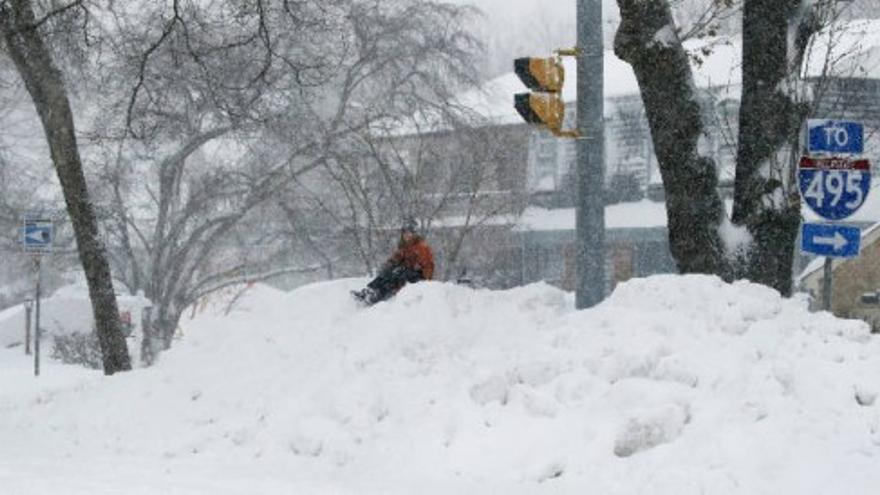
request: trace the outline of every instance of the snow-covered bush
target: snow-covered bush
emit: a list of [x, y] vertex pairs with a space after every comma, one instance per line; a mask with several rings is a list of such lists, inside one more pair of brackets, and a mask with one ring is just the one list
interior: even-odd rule
[[102, 357], [97, 335], [93, 332], [85, 333], [75, 332], [70, 334], [54, 335], [51, 355], [53, 359], [57, 359], [63, 363], [80, 365], [99, 370], [102, 366]]

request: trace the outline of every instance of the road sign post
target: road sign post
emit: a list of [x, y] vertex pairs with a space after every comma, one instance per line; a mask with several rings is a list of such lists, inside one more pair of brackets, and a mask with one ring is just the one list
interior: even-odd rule
[[35, 302], [35, 316], [34, 345], [34, 376], [40, 376], [40, 350], [41, 334], [40, 321], [41, 299], [41, 257], [37, 256], [35, 259], [36, 279]]
[[31, 352], [31, 327], [33, 306], [32, 301], [26, 301], [24, 305], [25, 309], [25, 354], [30, 356]]
[[[871, 189], [871, 169], [869, 160], [855, 158], [864, 152], [864, 132], [862, 123], [849, 121], [821, 119], [808, 119], [807, 124], [807, 145], [809, 156], [801, 157], [798, 173], [799, 188], [804, 201], [812, 211], [825, 220], [833, 222], [848, 218], [863, 205]], [[861, 233], [860, 228], [831, 223], [804, 223], [801, 232], [801, 247], [804, 252], [825, 256], [822, 290], [823, 309], [831, 311], [833, 299], [833, 257], [851, 258], [859, 256]]]
[[822, 308], [826, 311], [832, 311], [833, 297], [833, 258], [827, 256], [824, 262], [823, 273], [822, 300], [823, 303]]
[[23, 218], [22, 235], [22, 245], [25, 252], [34, 255], [34, 265], [36, 273], [36, 282], [34, 308], [34, 376], [40, 376], [40, 352], [41, 330], [40, 326], [41, 292], [41, 266], [42, 256], [51, 251], [54, 238], [54, 221], [44, 216], [27, 215]]

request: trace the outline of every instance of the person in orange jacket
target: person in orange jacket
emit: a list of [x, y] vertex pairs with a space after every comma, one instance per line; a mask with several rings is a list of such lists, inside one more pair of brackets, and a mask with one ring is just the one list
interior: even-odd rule
[[407, 283], [413, 283], [423, 280], [432, 280], [434, 269], [433, 253], [424, 238], [418, 235], [416, 222], [408, 219], [401, 228], [398, 247], [394, 254], [384, 263], [378, 275], [363, 290], [351, 292], [355, 298], [369, 305], [388, 299], [398, 291]]

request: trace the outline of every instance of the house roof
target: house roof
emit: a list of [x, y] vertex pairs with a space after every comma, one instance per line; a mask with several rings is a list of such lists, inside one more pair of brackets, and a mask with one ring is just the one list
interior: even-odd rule
[[[667, 220], [665, 203], [646, 200], [637, 202], [613, 204], [606, 207], [606, 225], [607, 229], [622, 228], [637, 228], [666, 227]], [[575, 226], [575, 208], [548, 209], [529, 207], [524, 212], [521, 218], [516, 223], [516, 230], [573, 230]], [[880, 177], [872, 183], [872, 194], [868, 195], [862, 207], [845, 221], [860, 224], [873, 224], [880, 221]], [[824, 221], [803, 203], [802, 216], [805, 222], [817, 222]], [[732, 203], [726, 200], [725, 205], [729, 213], [732, 208]]]
[[[478, 219], [470, 218], [470, 224], [477, 223], [488, 226], [510, 226], [517, 232], [558, 231], [575, 230], [575, 208], [558, 208], [550, 209], [541, 207], [529, 206], [519, 215], [514, 214], [496, 215], [488, 218]], [[647, 200], [609, 205], [605, 207], [605, 221], [607, 229], [628, 229], [662, 227], [666, 227], [666, 203]], [[466, 220], [465, 216], [442, 217], [433, 222], [432, 226], [442, 228], [464, 227]]]
[[[574, 208], [559, 208], [551, 209], [529, 206], [519, 216], [512, 214], [495, 216], [478, 220], [483, 225], [510, 226], [517, 232], [573, 231], [576, 227], [576, 212]], [[606, 229], [666, 228], [667, 224], [667, 215], [665, 202], [657, 202], [646, 199], [636, 202], [612, 204], [605, 207], [605, 219]], [[873, 183], [874, 194], [869, 194], [864, 206], [852, 216], [845, 220], [849, 223], [873, 225], [862, 233], [863, 237], [880, 231], [880, 178]], [[465, 217], [444, 217], [433, 222], [433, 226], [442, 228], [459, 227], [465, 225]], [[823, 221], [804, 204], [802, 214], [805, 223]], [[798, 281], [821, 266], [823, 258], [819, 258], [809, 265], [800, 276]], [[730, 212], [733, 203], [727, 200], [724, 207]], [[469, 221], [474, 224], [474, 218]]]
[[[635, 202], [613, 204], [605, 207], [605, 219], [606, 229], [623, 229], [665, 227], [667, 223], [666, 206], [664, 202], [658, 202], [647, 200]], [[547, 209], [536, 207], [528, 207], [513, 227], [515, 231], [554, 231], [573, 230], [575, 225], [576, 208]]]

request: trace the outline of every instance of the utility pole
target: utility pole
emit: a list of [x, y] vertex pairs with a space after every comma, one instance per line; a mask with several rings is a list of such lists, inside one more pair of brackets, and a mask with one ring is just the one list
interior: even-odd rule
[[601, 0], [577, 0], [577, 45], [579, 49], [577, 68], [577, 127], [581, 136], [576, 143], [577, 159], [576, 173], [577, 187], [576, 214], [576, 308], [582, 309], [594, 306], [602, 301], [605, 295], [605, 247], [604, 186], [605, 179], [604, 150], [604, 51]]

